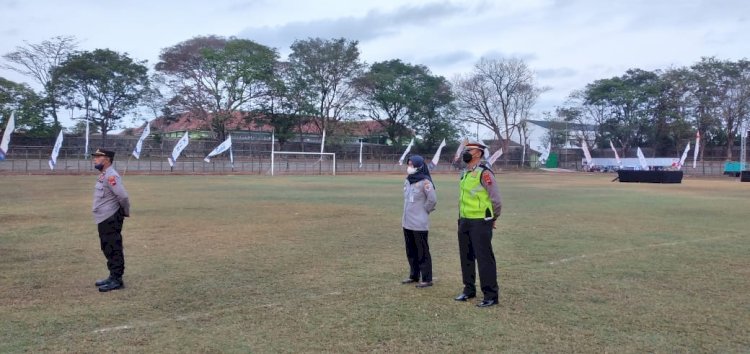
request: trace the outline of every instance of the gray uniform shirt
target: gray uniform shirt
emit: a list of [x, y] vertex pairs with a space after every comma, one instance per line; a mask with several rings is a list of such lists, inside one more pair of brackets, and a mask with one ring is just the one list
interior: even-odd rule
[[435, 210], [437, 199], [433, 184], [428, 179], [424, 179], [411, 185], [407, 179], [404, 183], [404, 211], [402, 221], [403, 228], [416, 231], [429, 231], [429, 213]]
[[499, 218], [501, 214], [502, 206], [502, 199], [498, 184], [497, 183], [494, 174], [488, 170], [483, 170], [480, 183], [485, 188], [488, 193], [493, 206], [493, 214], [495, 219]]
[[125, 216], [129, 216], [129, 210], [130, 206], [128, 194], [124, 187], [120, 176], [113, 166], [109, 166], [104, 172], [100, 174], [95, 185], [92, 210], [95, 222], [98, 224], [115, 214], [122, 207]]

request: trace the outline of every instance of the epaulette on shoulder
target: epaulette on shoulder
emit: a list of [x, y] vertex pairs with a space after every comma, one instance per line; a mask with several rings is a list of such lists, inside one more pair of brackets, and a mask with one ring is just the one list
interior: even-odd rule
[[483, 169], [483, 173], [485, 170], [488, 171], [494, 175], [494, 171], [489, 167], [483, 163], [480, 163], [479, 166], [480, 167]]

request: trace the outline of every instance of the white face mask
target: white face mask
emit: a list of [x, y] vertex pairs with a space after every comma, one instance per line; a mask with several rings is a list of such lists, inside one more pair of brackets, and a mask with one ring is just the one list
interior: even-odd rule
[[411, 175], [412, 174], [416, 173], [417, 172], [417, 168], [416, 168], [412, 166], [408, 166], [407, 169], [407, 173]]

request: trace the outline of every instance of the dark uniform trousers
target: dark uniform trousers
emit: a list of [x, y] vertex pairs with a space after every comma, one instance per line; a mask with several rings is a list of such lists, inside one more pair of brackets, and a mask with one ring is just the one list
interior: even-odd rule
[[492, 248], [491, 242], [492, 236], [492, 221], [486, 221], [482, 219], [465, 219], [461, 218], [458, 223], [458, 238], [462, 276], [464, 287], [463, 294], [472, 295], [476, 295], [476, 290], [475, 261], [478, 266], [481, 288], [485, 300], [498, 300], [499, 292], [499, 287], [497, 281], [497, 275], [496, 262]]
[[122, 230], [124, 217], [122, 213], [122, 208], [110, 217], [98, 224], [98, 230], [100, 239], [101, 249], [107, 260], [107, 266], [110, 273], [110, 277], [117, 279], [121, 279], [124, 273], [124, 257], [121, 232]]
[[417, 281], [420, 281], [420, 273], [422, 282], [432, 282], [432, 270], [431, 257], [428, 242], [428, 231], [416, 231], [403, 228], [404, 234], [406, 253], [409, 265], [410, 265], [410, 279]]

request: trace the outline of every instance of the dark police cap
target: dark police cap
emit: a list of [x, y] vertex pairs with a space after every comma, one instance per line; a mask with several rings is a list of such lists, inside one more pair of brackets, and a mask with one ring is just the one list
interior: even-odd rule
[[115, 152], [113, 151], [103, 149], [99, 148], [101, 149], [97, 149], [94, 153], [90, 154], [93, 156], [106, 156], [110, 158], [111, 159], [113, 159], [115, 155]]

